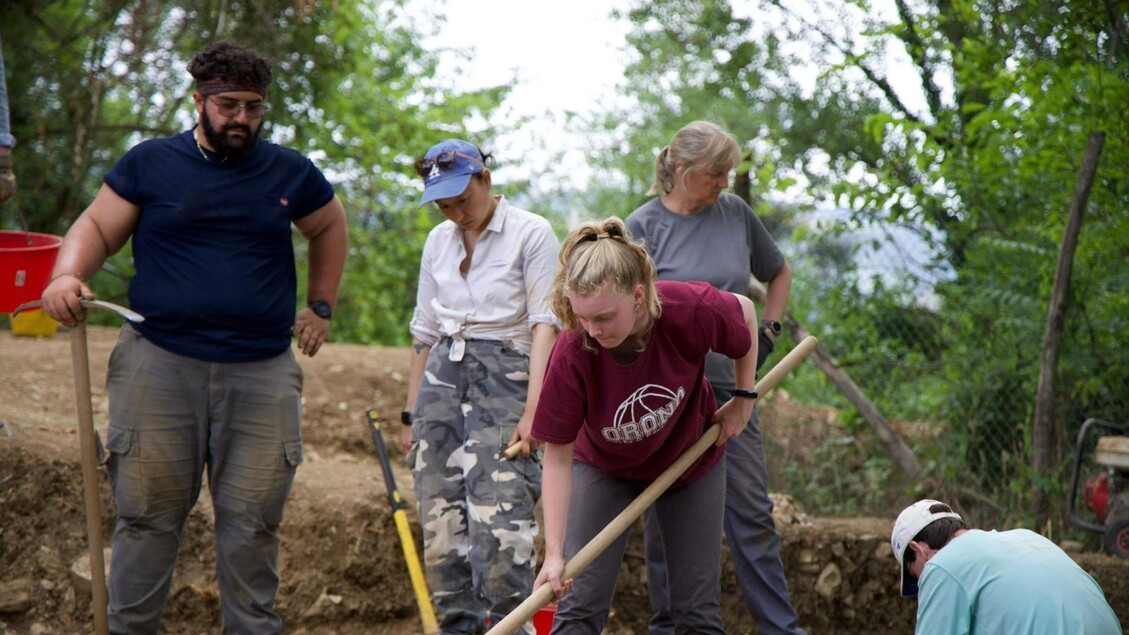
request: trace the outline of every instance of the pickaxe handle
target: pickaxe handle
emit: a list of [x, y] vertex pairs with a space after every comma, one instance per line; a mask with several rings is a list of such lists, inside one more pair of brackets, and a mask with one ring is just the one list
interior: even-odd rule
[[[96, 635], [108, 635], [108, 594], [106, 585], [101, 524], [101, 510], [97, 468], [98, 464], [93, 415], [86, 327], [86, 320], [79, 320], [71, 330], [71, 347], [79, 431], [87, 535], [88, 539], [92, 589], [92, 608]], [[145, 320], [140, 314], [115, 304], [101, 301], [82, 299], [82, 305], [88, 309], [110, 310], [133, 322], [140, 322]], [[43, 307], [42, 300], [21, 304], [14, 310], [13, 315], [26, 310]]]
[[[714, 424], [707, 429], [705, 433], [602, 530], [571, 558], [566, 562], [562, 575], [564, 580], [573, 578], [586, 568], [611, 544], [624, 532], [719, 438], [721, 424]], [[515, 632], [541, 608], [553, 600], [553, 592], [550, 583], [543, 583], [524, 601], [488, 631], [486, 635], [508, 635]], [[778, 385], [784, 376], [798, 366], [818, 345], [818, 339], [809, 335], [779, 361], [755, 386], [762, 397]]]
[[[129, 321], [137, 323], [143, 322], [145, 318], [139, 314], [125, 307], [113, 303], [96, 300], [81, 299], [82, 306], [89, 309], [96, 309], [107, 310], [118, 314]], [[36, 300], [19, 305], [11, 315], [15, 315], [23, 311], [43, 307], [43, 300]]]

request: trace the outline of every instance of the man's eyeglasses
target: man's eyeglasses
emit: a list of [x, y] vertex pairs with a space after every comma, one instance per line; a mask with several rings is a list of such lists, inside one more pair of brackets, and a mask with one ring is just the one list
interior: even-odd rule
[[242, 111], [246, 112], [248, 118], [255, 119], [261, 118], [268, 111], [268, 104], [262, 101], [246, 102], [225, 98], [218, 98], [212, 97], [212, 102], [215, 104], [220, 115], [229, 118], [234, 118]]
[[446, 151], [437, 154], [436, 157], [420, 159], [414, 165], [417, 174], [422, 177], [427, 177], [436, 166], [441, 170], [446, 170], [452, 167], [457, 156], [469, 160], [479, 165], [483, 165], [482, 159], [456, 151]]

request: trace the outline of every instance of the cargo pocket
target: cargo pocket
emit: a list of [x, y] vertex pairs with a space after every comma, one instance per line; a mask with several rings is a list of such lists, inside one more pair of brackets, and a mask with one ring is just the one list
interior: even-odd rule
[[96, 429], [94, 435], [96, 462], [100, 466], [105, 466], [108, 460], [109, 455], [102, 441], [100, 434]]
[[145, 511], [144, 483], [140, 473], [140, 462], [139, 451], [134, 430], [110, 426], [107, 431], [107, 436], [103, 461], [107, 466], [118, 512], [122, 517], [131, 518], [139, 516]]
[[303, 462], [303, 454], [301, 441], [286, 441], [284, 445], [285, 458], [289, 467], [295, 468]]
[[133, 430], [117, 428], [112, 426], [107, 429], [107, 442], [103, 451], [104, 457], [102, 463], [110, 462], [114, 455], [128, 455], [133, 448]]

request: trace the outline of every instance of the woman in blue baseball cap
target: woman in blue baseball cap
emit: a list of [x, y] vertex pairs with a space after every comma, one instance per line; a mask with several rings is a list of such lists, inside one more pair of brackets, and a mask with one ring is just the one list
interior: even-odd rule
[[[410, 326], [413, 342], [402, 442], [412, 468], [423, 533], [426, 575], [443, 633], [475, 633], [505, 616], [532, 592], [536, 561], [533, 542], [538, 532], [534, 509], [541, 492], [541, 464], [530, 431], [548, 358], [560, 326], [546, 300], [556, 270], [559, 242], [545, 218], [514, 206], [491, 190], [492, 156], [467, 141], [450, 138], [432, 147], [414, 167], [425, 183], [421, 206], [432, 202], [446, 219], [428, 233], [421, 260], [416, 308]], [[508, 461], [502, 451], [514, 443], [520, 444], [522, 454]], [[532, 623], [525, 624], [525, 632], [534, 634]]]

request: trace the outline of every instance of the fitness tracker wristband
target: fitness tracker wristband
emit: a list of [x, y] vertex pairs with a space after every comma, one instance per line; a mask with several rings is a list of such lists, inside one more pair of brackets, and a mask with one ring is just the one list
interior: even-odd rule
[[736, 397], [752, 399], [757, 399], [760, 395], [755, 391], [740, 389], [734, 389], [732, 392], [733, 397]]
[[405, 410], [401, 412], [401, 423], [406, 426], [412, 426], [412, 415], [411, 411]]

